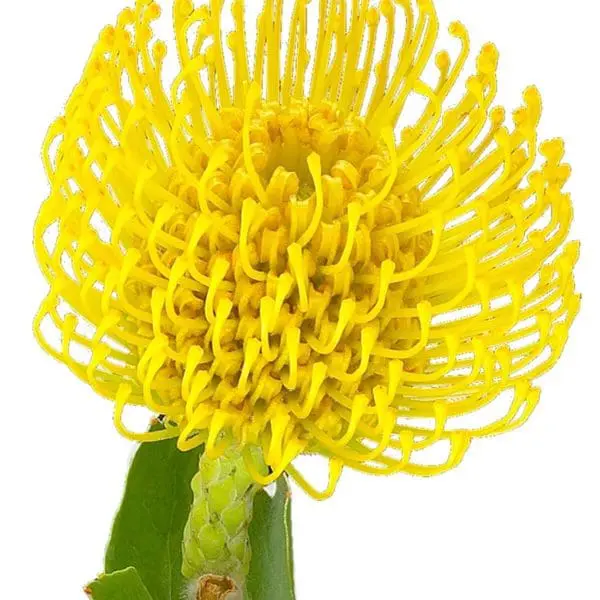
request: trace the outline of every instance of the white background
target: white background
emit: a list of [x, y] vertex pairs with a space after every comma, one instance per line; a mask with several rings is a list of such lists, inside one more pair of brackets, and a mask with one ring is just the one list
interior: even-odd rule
[[[565, 137], [574, 175], [569, 187], [576, 207], [573, 235], [584, 242], [576, 277], [584, 302], [562, 361], [542, 382], [542, 402], [526, 427], [504, 437], [476, 441], [459, 469], [439, 478], [423, 480], [402, 476], [381, 479], [346, 473], [333, 500], [318, 504], [297, 490], [293, 501], [298, 600], [359, 599], [481, 600], [600, 599], [600, 495], [598, 491], [600, 444], [599, 350], [600, 346], [600, 135], [599, 116], [600, 4], [585, 0], [437, 0], [443, 25], [458, 17], [469, 27], [475, 46], [492, 39], [501, 50], [500, 101], [513, 108], [520, 102], [520, 90], [533, 81], [540, 86], [545, 100], [542, 134]], [[81, 587], [99, 572], [108, 533], [134, 446], [118, 436], [111, 426], [112, 408], [37, 348], [31, 334], [31, 320], [46, 289], [34, 261], [31, 245], [32, 223], [47, 190], [38, 152], [47, 126], [58, 113], [79, 75], [100, 27], [112, 21], [125, 0], [32, 0], [3, 2], [0, 17], [0, 315], [0, 403], [3, 419], [0, 460], [0, 598], [15, 600], [84, 598]]]

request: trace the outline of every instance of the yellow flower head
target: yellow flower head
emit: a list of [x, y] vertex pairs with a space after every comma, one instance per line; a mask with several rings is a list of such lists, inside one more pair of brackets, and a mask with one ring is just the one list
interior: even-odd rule
[[[256, 28], [254, 62], [245, 51], [251, 37], [243, 0], [232, 1], [233, 31], [224, 32], [224, 0], [209, 0], [198, 8], [189, 0], [175, 1], [174, 24], [180, 71], [169, 90], [162, 85], [166, 46], [153, 38], [151, 24], [161, 13], [155, 1], [138, 0], [134, 9], [123, 10], [115, 27], [104, 29], [63, 116], [51, 126], [44, 153], [52, 193], [42, 206], [35, 230], [35, 249], [50, 290], [34, 325], [41, 345], [102, 395], [116, 402], [115, 421], [119, 430], [136, 440], [176, 437], [182, 451], [204, 443], [209, 457], [221, 455], [228, 443], [241, 446], [258, 482], [266, 484], [286, 470], [316, 498], [331, 495], [344, 465], [371, 473], [437, 474], [459, 463], [472, 438], [510, 430], [526, 420], [540, 397], [532, 381], [556, 363], [579, 305], [572, 275], [578, 244], [565, 242], [572, 216], [570, 197], [562, 189], [570, 174], [560, 139], [542, 143], [537, 154], [541, 101], [535, 88], [530, 88], [508, 127], [502, 107], [494, 107], [498, 55], [494, 45], [486, 45], [477, 57], [475, 74], [457, 85], [469, 54], [468, 34], [459, 22], [450, 26], [458, 51], [434, 53], [439, 26], [431, 0], [319, 0], [265, 0]], [[121, 419], [125, 405], [143, 405], [166, 417], [166, 430], [142, 435], [127, 431]], [[292, 463], [303, 453], [319, 453], [329, 459], [330, 481], [324, 491], [315, 490]], [[509, 408], [492, 424], [479, 410], [495, 401]], [[264, 478], [251, 461], [259, 445], [271, 472]], [[430, 449], [439, 444], [447, 455], [432, 464]]]

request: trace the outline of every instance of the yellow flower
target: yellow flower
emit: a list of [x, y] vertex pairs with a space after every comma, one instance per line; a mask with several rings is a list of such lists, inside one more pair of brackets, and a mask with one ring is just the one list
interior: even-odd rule
[[[561, 140], [544, 141], [537, 154], [541, 102], [536, 88], [528, 89], [508, 128], [503, 108], [494, 106], [498, 53], [493, 45], [484, 46], [462, 93], [457, 83], [469, 54], [468, 34], [459, 22], [449, 26], [459, 48], [453, 61], [447, 51], [433, 55], [439, 25], [431, 0], [383, 0], [375, 7], [367, 0], [324, 0], [309, 7], [309, 0], [266, 0], [257, 25], [254, 62], [248, 60], [249, 29], [242, 0], [232, 2], [233, 32], [223, 31], [223, 0], [195, 8], [190, 0], [175, 1], [174, 25], [181, 70], [168, 91], [162, 86], [166, 46], [153, 38], [151, 24], [161, 14], [156, 2], [138, 0], [134, 9], [123, 10], [116, 26], [104, 29], [63, 116], [51, 126], [44, 153], [51, 189], [35, 227], [35, 250], [51, 289], [34, 324], [41, 345], [116, 406], [115, 421], [119, 430], [137, 441], [176, 436], [182, 451], [204, 443], [209, 457], [219, 456], [231, 442], [240, 445], [257, 481], [266, 485], [286, 470], [317, 499], [331, 495], [344, 465], [370, 473], [435, 475], [458, 464], [472, 438], [510, 430], [526, 421], [540, 396], [532, 381], [556, 363], [579, 305], [572, 274], [579, 245], [566, 242], [572, 214], [570, 198], [562, 189], [570, 174]], [[139, 434], [127, 431], [121, 420], [125, 405], [143, 405], [167, 417], [165, 431]], [[326, 490], [315, 490], [292, 463], [304, 453], [319, 453], [329, 460], [330, 476]], [[263, 478], [251, 459], [254, 446], [260, 446], [272, 473]], [[509, 408], [492, 424], [481, 410], [494, 401]], [[432, 463], [428, 450], [440, 444], [446, 458]], [[308, 51], [309, 28], [316, 32], [316, 49]], [[284, 6], [294, 11], [284, 20]]]

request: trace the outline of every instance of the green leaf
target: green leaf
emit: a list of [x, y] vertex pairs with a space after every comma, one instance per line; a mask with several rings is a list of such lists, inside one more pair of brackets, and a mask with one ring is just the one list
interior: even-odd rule
[[153, 600], [180, 600], [183, 586], [182, 566], [182, 542], [184, 527], [188, 517], [192, 501], [191, 479], [197, 471], [201, 449], [187, 452], [179, 451], [174, 440], [141, 444], [134, 458], [129, 473], [123, 500], [115, 520], [105, 559], [105, 572], [110, 573], [134, 566]]
[[275, 495], [272, 499], [264, 490], [257, 493], [254, 503], [254, 513], [249, 532], [252, 549], [252, 557], [247, 586], [252, 600], [295, 600], [291, 521], [291, 495], [289, 486], [285, 477], [281, 477], [277, 482]]
[[90, 594], [93, 600], [153, 600], [150, 594], [144, 585], [138, 573], [135, 568], [131, 567], [124, 570], [101, 576], [89, 585], [86, 591]]

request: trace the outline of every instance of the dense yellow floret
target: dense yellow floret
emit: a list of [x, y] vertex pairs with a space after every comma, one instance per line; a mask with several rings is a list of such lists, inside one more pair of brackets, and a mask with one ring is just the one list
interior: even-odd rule
[[[572, 274], [579, 246], [565, 242], [571, 220], [571, 202], [563, 187], [570, 174], [560, 139], [538, 144], [536, 130], [542, 109], [537, 90], [528, 89], [510, 127], [504, 126], [505, 110], [494, 105], [498, 53], [493, 45], [484, 46], [464, 92], [448, 102], [470, 52], [467, 32], [456, 22], [449, 29], [461, 46], [454, 59], [445, 51], [434, 54], [439, 25], [431, 1], [324, 0], [308, 8], [308, 0], [266, 0], [258, 22], [253, 62], [248, 59], [244, 2], [232, 2], [233, 32], [222, 31], [223, 0], [196, 7], [188, 0], [175, 1], [174, 24], [181, 70], [169, 91], [162, 85], [166, 45], [153, 39], [151, 24], [161, 13], [155, 2], [138, 0], [134, 9], [123, 10], [116, 26], [104, 29], [63, 116], [51, 126], [44, 153], [51, 190], [36, 223], [34, 248], [51, 289], [34, 324], [41, 345], [102, 395], [115, 401], [117, 429], [136, 440], [176, 437], [182, 451], [204, 443], [209, 456], [218, 456], [231, 440], [247, 450], [260, 445], [272, 473], [266, 478], [254, 469], [256, 480], [265, 485], [286, 470], [316, 498], [331, 495], [343, 466], [374, 473], [436, 474], [458, 464], [473, 437], [503, 432], [524, 423], [540, 396], [531, 382], [556, 362], [579, 305]], [[126, 430], [121, 415], [128, 404], [143, 405], [166, 417], [166, 431], [139, 434]], [[330, 460], [330, 482], [324, 491], [315, 490], [292, 464], [303, 453], [320, 453]], [[511, 400], [503, 417], [480, 425], [463, 418], [502, 398]], [[432, 465], [421, 452], [438, 444], [446, 445], [446, 459]], [[307, 29], [319, 16], [315, 50], [309, 53]], [[408, 106], [422, 106], [407, 125]], [[290, 22], [282, 17], [284, 4], [293, 9]]]

